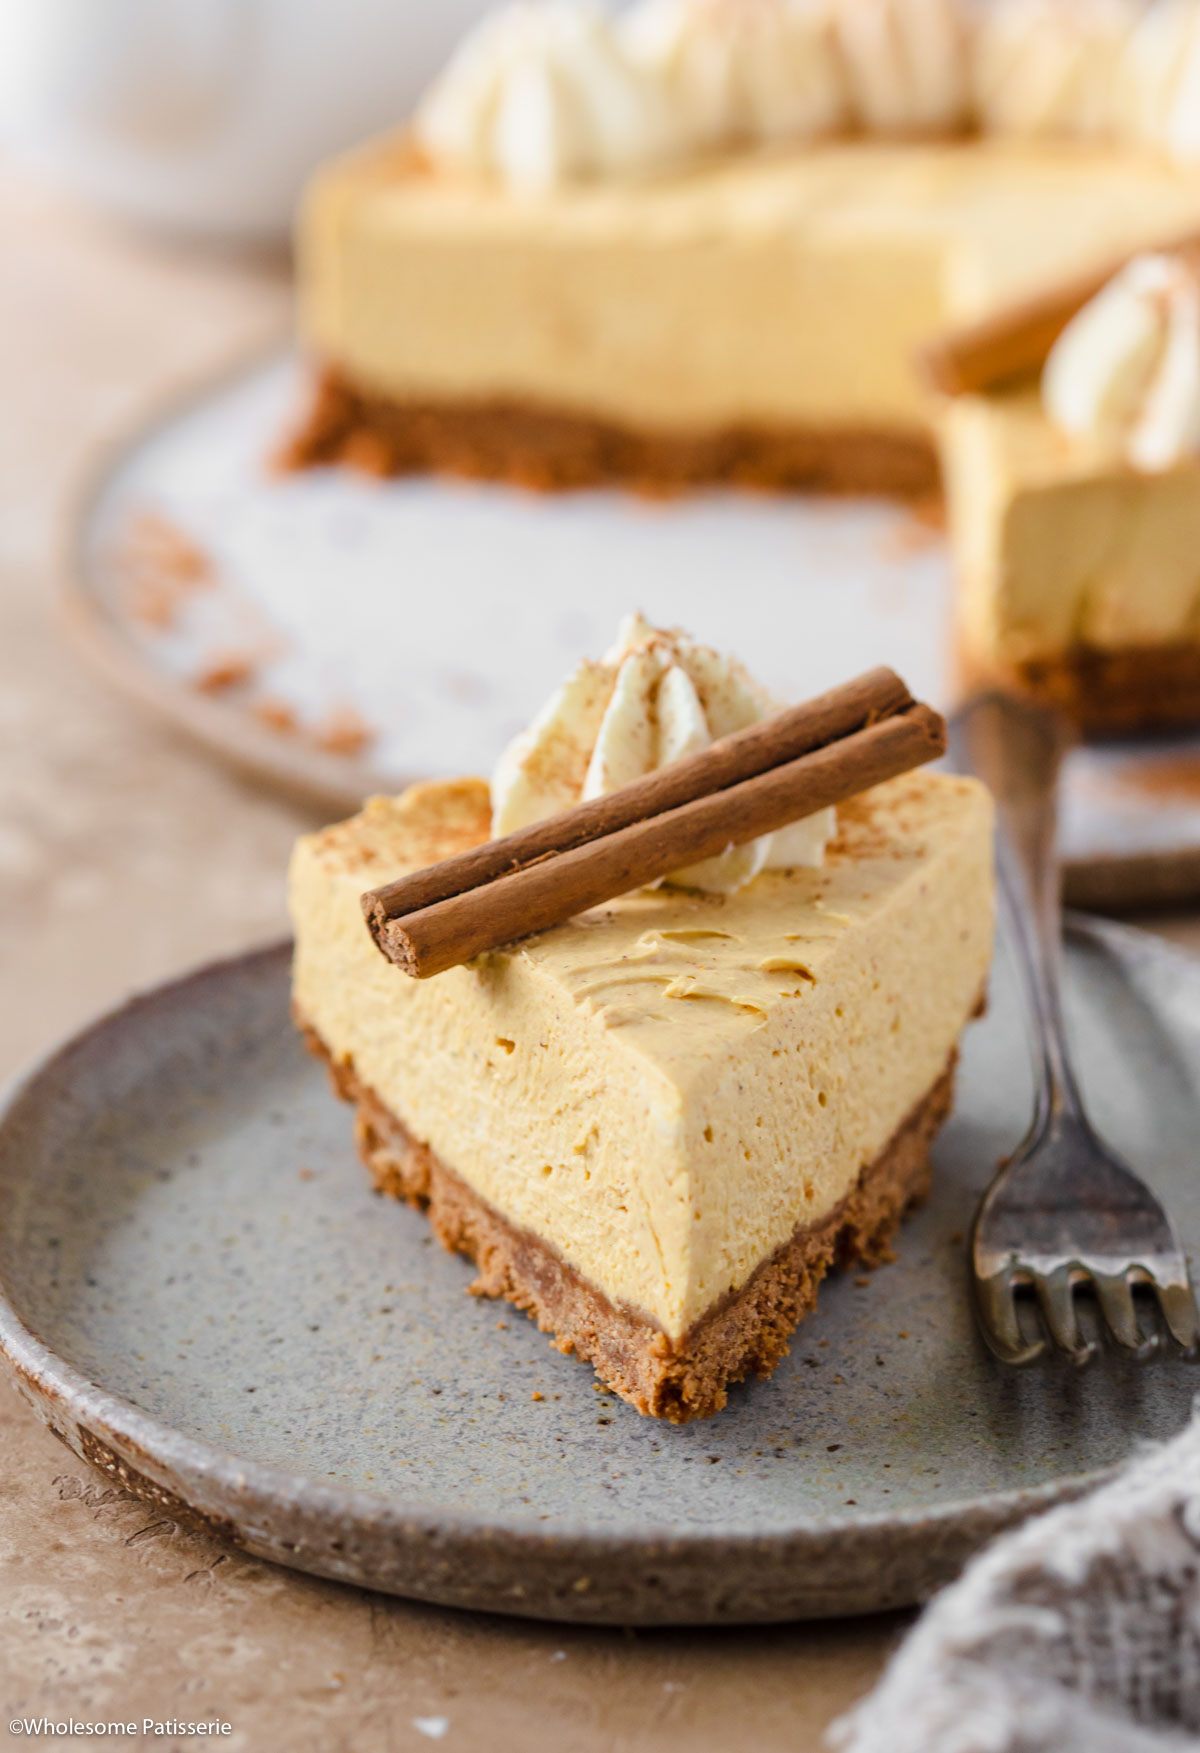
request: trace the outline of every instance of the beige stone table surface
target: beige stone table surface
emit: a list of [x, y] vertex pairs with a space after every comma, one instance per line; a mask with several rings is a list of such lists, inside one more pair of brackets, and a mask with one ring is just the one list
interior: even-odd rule
[[[73, 493], [96, 451], [169, 391], [280, 332], [288, 317], [288, 282], [283, 264], [170, 248], [83, 213], [0, 160], [0, 1077], [106, 1004], [202, 959], [250, 945], [284, 929], [281, 870], [303, 812], [232, 777], [87, 675], [59, 636], [52, 599]], [[823, 1727], [874, 1679], [903, 1618], [713, 1634], [591, 1632], [467, 1616], [394, 1601], [277, 1570], [179, 1528], [108, 1486], [53, 1440], [0, 1378], [0, 1745], [79, 1745], [9, 1735], [11, 1718], [227, 1720], [230, 1750], [340, 1753], [441, 1746], [518, 1753], [804, 1752], [820, 1746]], [[1200, 946], [1200, 925], [1179, 921], [1173, 934]]]

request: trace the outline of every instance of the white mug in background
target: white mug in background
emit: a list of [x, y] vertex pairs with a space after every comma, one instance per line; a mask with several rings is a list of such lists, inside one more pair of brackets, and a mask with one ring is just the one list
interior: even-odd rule
[[185, 234], [232, 240], [278, 238], [287, 232], [297, 194], [310, 171], [324, 157], [403, 120], [467, 27], [489, 7], [489, 0], [0, 0], [0, 136], [26, 152], [76, 192], [129, 217]]

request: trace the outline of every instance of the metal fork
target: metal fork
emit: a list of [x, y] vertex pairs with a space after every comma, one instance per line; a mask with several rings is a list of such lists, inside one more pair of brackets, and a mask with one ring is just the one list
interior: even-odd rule
[[[1010, 1364], [1028, 1364], [1045, 1352], [1048, 1339], [1077, 1365], [1086, 1364], [1101, 1347], [1081, 1330], [1075, 1301], [1079, 1289], [1093, 1292], [1109, 1337], [1139, 1361], [1161, 1348], [1164, 1332], [1142, 1330], [1133, 1288], [1145, 1287], [1157, 1301], [1166, 1335], [1191, 1359], [1197, 1356], [1200, 1324], [1183, 1251], [1169, 1216], [1141, 1180], [1097, 1135], [1087, 1116], [1069, 1053], [1060, 998], [1061, 934], [1059, 875], [1055, 854], [1055, 790], [1067, 738], [1057, 717], [1000, 693], [988, 693], [969, 701], [950, 723], [951, 751], [958, 765], [984, 779], [997, 801], [999, 887], [1009, 932], [1020, 962], [1035, 1034], [1035, 1105], [1031, 1127], [1014, 1157], [997, 1172], [976, 1213], [970, 1243], [977, 1311], [984, 1336], [997, 1357]], [[1033, 1291], [1046, 1332], [1028, 1340], [1022, 1331], [1017, 1293], [1026, 1287]]]

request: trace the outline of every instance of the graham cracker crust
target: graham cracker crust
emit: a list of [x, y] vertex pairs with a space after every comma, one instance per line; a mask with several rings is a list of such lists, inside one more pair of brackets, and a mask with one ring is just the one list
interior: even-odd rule
[[615, 1305], [545, 1242], [512, 1224], [472, 1190], [407, 1129], [349, 1065], [334, 1058], [314, 1030], [296, 1016], [310, 1050], [326, 1063], [336, 1094], [356, 1106], [355, 1137], [359, 1153], [380, 1192], [427, 1211], [434, 1233], [448, 1250], [469, 1256], [480, 1270], [472, 1294], [503, 1298], [532, 1316], [560, 1350], [586, 1359], [609, 1388], [643, 1413], [678, 1423], [713, 1414], [725, 1406], [728, 1386], [753, 1374], [766, 1377], [786, 1354], [795, 1325], [815, 1306], [819, 1284], [831, 1267], [857, 1262], [871, 1267], [892, 1258], [890, 1242], [905, 1213], [927, 1195], [930, 1176], [928, 1148], [951, 1108], [957, 1052], [875, 1161], [865, 1166], [847, 1197], [820, 1223], [800, 1229], [753, 1273], [745, 1285], [716, 1304], [679, 1343], [636, 1309]]
[[801, 489], [846, 494], [883, 493], [905, 498], [923, 498], [939, 488], [940, 474], [934, 443], [923, 435], [837, 428], [813, 429], [733, 425], [702, 434], [638, 429], [579, 414], [515, 400], [453, 401], [398, 400], [356, 387], [334, 367], [319, 373], [308, 412], [276, 458], [285, 470], [342, 462], [381, 477], [430, 472], [502, 481], [542, 492], [615, 484], [653, 495], [671, 494], [702, 485], [723, 484], [776, 492]]
[[1085, 736], [1098, 739], [1183, 728], [1200, 724], [1200, 642], [1178, 642], [1103, 650], [1079, 644], [1053, 656], [1026, 660], [1006, 670], [967, 658], [962, 667], [967, 683], [1007, 684], [1066, 715]]
[[1105, 737], [1184, 727], [1200, 723], [1200, 643], [1176, 643], [1102, 651], [1080, 646], [1059, 658], [1032, 660], [1020, 666], [1018, 677], [1023, 688], [1065, 711], [1088, 736]]

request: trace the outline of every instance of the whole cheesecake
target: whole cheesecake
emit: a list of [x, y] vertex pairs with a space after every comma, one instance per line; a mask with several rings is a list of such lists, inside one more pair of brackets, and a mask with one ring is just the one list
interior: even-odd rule
[[[581, 723], [567, 689], [526, 740], [495, 779], [425, 783], [298, 843], [291, 868], [296, 1018], [357, 1113], [357, 1145], [379, 1189], [427, 1208], [439, 1239], [478, 1262], [478, 1291], [512, 1300], [641, 1412], [682, 1422], [722, 1407], [729, 1383], [773, 1369], [831, 1265], [884, 1260], [903, 1213], [927, 1191], [929, 1145], [950, 1108], [959, 1034], [982, 1005], [992, 939], [991, 801], [974, 781], [913, 773], [876, 788], [748, 859], [744, 849], [422, 981], [380, 956], [362, 921], [362, 892], [487, 840], [504, 798], [537, 815], [531, 788], [570, 742], [563, 731]], [[703, 649], [639, 626], [615, 659], [588, 770], [612, 758], [614, 722], [627, 755], [645, 715], [629, 701], [631, 668], [657, 663], [646, 697], [656, 701], [671, 670], [701, 677], [697, 693], [717, 719], [732, 692]], [[589, 686], [606, 672], [585, 666]]]
[[916, 363], [930, 338], [1138, 251], [1200, 232], [1200, 130], [1194, 96], [1200, 59], [1200, 0], [642, 0], [614, 24], [582, 0], [548, 0], [498, 13], [464, 44], [409, 127], [321, 170], [305, 197], [298, 230], [300, 328], [318, 378], [310, 409], [284, 454], [292, 466], [347, 461], [382, 475], [432, 469], [552, 489], [614, 482], [657, 493], [705, 483], [925, 496], [947, 486], [964, 670], [1020, 683], [1101, 732], [1200, 721], [1200, 610], [1193, 610], [1192, 538], [1200, 437], [1183, 463], [1136, 480], [1102, 445], [1063, 453], [1028, 397], [990, 398], [946, 413]]
[[529, 197], [434, 167], [404, 135], [337, 162], [316, 177], [303, 206], [298, 237], [300, 332], [324, 379], [308, 419], [288, 453], [295, 464], [348, 460], [382, 474], [437, 469], [553, 489], [615, 481], [655, 491], [708, 482], [916, 495], [938, 485], [937, 404], [917, 369], [917, 349], [945, 326], [979, 316], [1034, 288], [1200, 224], [1200, 183], [1157, 158], [1056, 141], [834, 142], [729, 155], [626, 182], [570, 184]]

